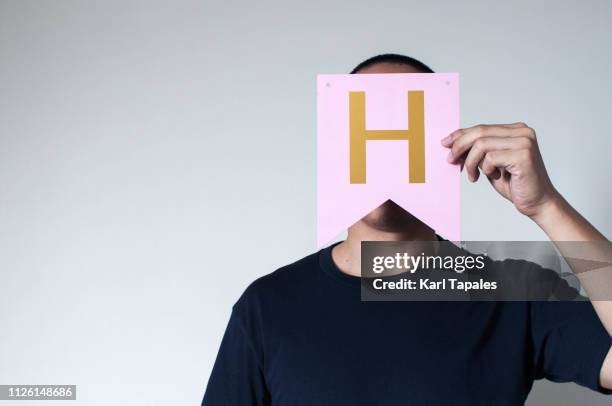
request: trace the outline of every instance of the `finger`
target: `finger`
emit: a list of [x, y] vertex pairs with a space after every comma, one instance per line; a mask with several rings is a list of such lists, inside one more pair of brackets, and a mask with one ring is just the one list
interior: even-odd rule
[[[499, 179], [502, 175], [505, 170], [503, 167], [499, 167], [492, 165], [489, 163], [485, 165], [485, 161], [486, 155], [485, 156], [481, 162], [479, 163], [479, 167], [484, 175], [489, 179], [492, 180]], [[488, 154], [495, 152], [493, 151]]]
[[520, 138], [504, 137], [490, 137], [482, 137], [475, 141], [465, 158], [464, 166], [470, 181], [474, 182], [478, 179], [479, 173], [478, 168], [486, 153], [491, 151], [524, 147], [524, 144]]
[[471, 134], [475, 131], [479, 131], [485, 127], [500, 127], [511, 128], [506, 125], [500, 125], [494, 124], [488, 125], [481, 124], [470, 127], [460, 128], [454, 131], [448, 136], [441, 141], [443, 146], [451, 147], [457, 139], [469, 133]]
[[491, 151], [500, 150], [511, 150], [526, 149], [531, 146], [531, 140], [525, 137], [484, 137], [476, 140], [467, 154], [464, 166], [471, 181], [476, 181], [479, 173], [478, 168], [485, 155]]
[[497, 150], [487, 153], [483, 159], [480, 166], [484, 174], [490, 177], [496, 170], [505, 169], [505, 170], [520, 161], [521, 157], [525, 155], [525, 150], [521, 149], [517, 150], [509, 150]]
[[471, 148], [476, 140], [485, 137], [526, 137], [530, 138], [530, 128], [519, 127], [515, 128], [503, 127], [491, 127], [486, 126], [482, 127], [476, 127], [469, 129], [461, 136], [456, 139], [451, 147], [451, 152], [449, 155], [449, 162], [453, 163]]
[[514, 123], [506, 124], [502, 124], [500, 125], [505, 126], [511, 128], [516, 128], [529, 127], [523, 122], [516, 122]]
[[446, 147], [451, 147], [456, 140], [460, 137], [469, 132], [475, 130], [480, 130], [480, 127], [497, 128], [515, 129], [522, 128], [529, 128], [525, 123], [521, 122], [514, 122], [516, 123], [502, 124], [492, 124], [486, 125], [482, 124], [470, 127], [457, 129], [446, 137], [441, 140], [441, 144]]
[[507, 127], [478, 125], [480, 126], [476, 126], [459, 130], [454, 133], [452, 145], [450, 145], [451, 151], [450, 157], [455, 161], [467, 151], [477, 139], [484, 137], [495, 136], [503, 136], [507, 137], [512, 135], [515, 130]]

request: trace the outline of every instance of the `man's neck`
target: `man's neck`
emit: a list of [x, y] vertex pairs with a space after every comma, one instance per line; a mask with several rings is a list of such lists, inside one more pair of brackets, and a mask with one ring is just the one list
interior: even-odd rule
[[382, 231], [369, 226], [362, 221], [359, 221], [349, 228], [347, 239], [334, 247], [332, 251], [332, 258], [337, 267], [343, 272], [355, 276], [360, 276], [361, 242], [364, 241], [433, 241], [437, 239], [435, 231], [430, 228], [422, 222], [417, 223], [405, 230], [397, 232]]

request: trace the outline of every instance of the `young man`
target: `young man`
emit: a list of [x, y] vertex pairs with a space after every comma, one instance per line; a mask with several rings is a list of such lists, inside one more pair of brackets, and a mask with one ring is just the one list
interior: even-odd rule
[[[360, 297], [360, 244], [362, 240], [399, 241], [436, 240], [435, 231], [389, 200], [351, 227], [347, 239], [255, 281], [235, 304], [203, 401], [203, 406], [240, 405], [334, 406], [385, 405], [523, 405], [535, 379], [546, 378], [558, 382], [572, 381], [605, 394], [612, 394], [612, 302], [361, 302]], [[449, 162], [462, 164], [472, 182], [485, 175], [497, 192], [511, 201], [519, 212], [535, 221], [553, 241], [606, 241], [604, 237], [565, 201], [549, 180], [538, 149], [534, 131], [523, 123], [482, 125], [455, 131], [441, 142], [449, 149]], [[411, 58], [397, 55], [380, 55], [359, 65], [352, 73], [398, 73], [433, 72], [427, 66]]]

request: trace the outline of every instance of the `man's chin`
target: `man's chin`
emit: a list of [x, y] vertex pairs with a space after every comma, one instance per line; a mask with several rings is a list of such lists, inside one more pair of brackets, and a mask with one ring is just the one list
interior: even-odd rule
[[361, 219], [364, 224], [374, 229], [385, 232], [404, 232], [418, 224], [421, 224], [421, 221], [392, 201], [388, 200], [380, 206]]

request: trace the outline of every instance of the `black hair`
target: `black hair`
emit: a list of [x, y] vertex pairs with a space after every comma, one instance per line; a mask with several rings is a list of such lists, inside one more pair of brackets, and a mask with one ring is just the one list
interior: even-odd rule
[[434, 73], [434, 71], [429, 67], [422, 62], [418, 60], [408, 56], [397, 54], [387, 53], [389, 54], [383, 54], [377, 55], [366, 60], [358, 64], [350, 73], [354, 74], [368, 67], [381, 63], [387, 63], [411, 66], [424, 73]]

